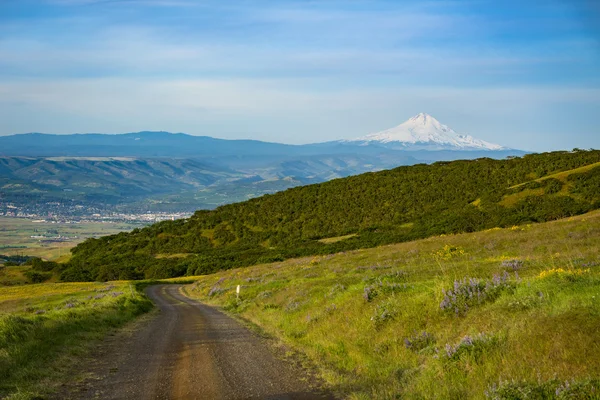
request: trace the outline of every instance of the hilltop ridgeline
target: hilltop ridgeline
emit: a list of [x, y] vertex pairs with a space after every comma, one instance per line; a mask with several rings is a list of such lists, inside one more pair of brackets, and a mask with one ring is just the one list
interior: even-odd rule
[[156, 278], [205, 274], [231, 268], [276, 261], [299, 256], [327, 254], [343, 251], [417, 239], [436, 235], [475, 231], [532, 222], [541, 222], [581, 214], [600, 207], [600, 150], [578, 151], [570, 152], [553, 152], [500, 160], [485, 158], [466, 161], [440, 162], [430, 165], [421, 164], [374, 173], [369, 173], [319, 184], [295, 188], [243, 202], [197, 212], [189, 219], [163, 222], [127, 233], [88, 240], [74, 248], [72, 260], [61, 267], [61, 279], [70, 281]]

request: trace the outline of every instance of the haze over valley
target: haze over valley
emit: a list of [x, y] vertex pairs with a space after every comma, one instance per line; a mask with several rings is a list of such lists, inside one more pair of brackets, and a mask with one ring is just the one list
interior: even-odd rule
[[143, 132], [115, 135], [89, 134], [69, 135], [25, 134], [0, 137], [0, 186], [0, 214], [7, 216], [46, 217], [50, 215], [60, 218], [90, 218], [94, 215], [122, 219], [127, 215], [139, 215], [138, 219], [149, 220], [143, 215], [150, 214], [159, 219], [186, 216], [198, 209], [211, 209], [220, 205], [248, 199], [298, 186], [323, 182], [334, 179], [406, 165], [482, 157], [497, 158], [522, 155], [526, 152], [485, 142], [467, 135], [460, 135], [428, 114], [421, 113], [395, 128], [354, 140], [344, 140], [304, 145], [289, 145], [248, 140], [227, 140], [163, 132]]

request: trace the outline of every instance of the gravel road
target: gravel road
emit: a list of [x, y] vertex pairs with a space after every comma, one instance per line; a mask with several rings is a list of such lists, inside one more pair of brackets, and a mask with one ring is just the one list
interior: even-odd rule
[[276, 357], [265, 339], [260, 338], [236, 321], [212, 307], [194, 301], [181, 294], [179, 285], [158, 285], [147, 288], [147, 295], [157, 304], [160, 312], [142, 324], [127, 337], [111, 337], [99, 349], [87, 380], [70, 389], [71, 393], [66, 397], [84, 399], [300, 399], [333, 399], [327, 393], [315, 390], [305, 372]]

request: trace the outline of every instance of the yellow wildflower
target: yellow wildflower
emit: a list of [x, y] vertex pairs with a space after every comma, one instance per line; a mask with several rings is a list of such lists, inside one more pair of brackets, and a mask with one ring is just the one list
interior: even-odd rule
[[570, 277], [581, 276], [587, 274], [591, 272], [589, 268], [587, 269], [579, 269], [581, 268], [576, 269], [570, 268], [571, 269], [556, 268], [551, 269], [543, 271], [539, 274], [539, 278], [542, 279], [546, 277], [553, 276], [572, 276]]

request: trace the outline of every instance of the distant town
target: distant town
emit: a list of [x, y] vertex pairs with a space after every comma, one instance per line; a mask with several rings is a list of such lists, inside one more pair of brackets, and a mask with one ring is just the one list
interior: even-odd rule
[[31, 219], [37, 222], [74, 224], [92, 222], [116, 223], [121, 222], [141, 223], [148, 224], [156, 222], [186, 218], [193, 214], [189, 212], [164, 212], [145, 210], [147, 211], [119, 211], [112, 208], [103, 208], [78, 204], [73, 205], [56, 202], [50, 202], [41, 204], [22, 206], [0, 201], [0, 216]]

